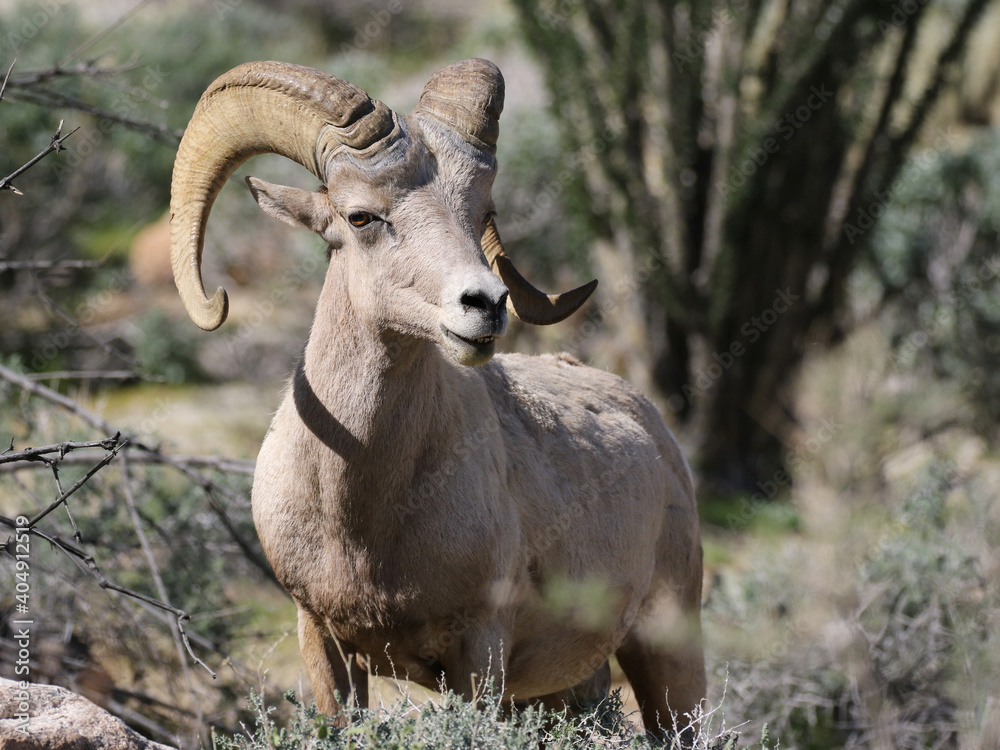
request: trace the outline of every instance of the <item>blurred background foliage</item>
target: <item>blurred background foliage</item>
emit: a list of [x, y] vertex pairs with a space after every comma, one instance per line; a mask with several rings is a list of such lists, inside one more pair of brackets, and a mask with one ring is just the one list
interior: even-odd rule
[[[996, 747], [1000, 740], [1000, 603], [995, 582], [1000, 574], [1000, 463], [996, 459], [1000, 342], [1000, 5], [996, 2], [860, 2], [603, 3], [573, 0], [503, 3], [208, 0], [87, 3], [0, 2], [0, 67], [16, 60], [0, 109], [0, 178], [44, 149], [61, 118], [67, 145], [13, 182], [24, 194], [0, 193], [0, 364], [104, 419], [153, 451], [202, 463], [113, 462], [70, 501], [80, 540], [111, 580], [189, 612], [192, 648], [220, 676], [214, 681], [179, 648], [171, 616], [105, 591], [54, 548], [35, 539], [36, 604], [43, 617], [32, 674], [85, 693], [149, 736], [186, 747], [209, 746], [211, 728], [232, 735], [253, 713], [243, 700], [252, 688], [273, 704], [286, 688], [308, 697], [295, 642], [294, 607], [262, 566], [249, 512], [247, 470], [306, 336], [325, 267], [323, 243], [262, 218], [238, 178], [225, 187], [213, 212], [206, 248], [206, 285], [224, 284], [231, 293], [231, 322], [211, 336], [190, 325], [171, 282], [165, 220], [175, 145], [197, 99], [212, 79], [242, 61], [271, 58], [315, 66], [345, 77], [402, 112], [413, 106], [428, 75], [443, 64], [475, 54], [498, 62], [508, 82], [495, 192], [504, 240], [526, 273], [547, 289], [601, 277], [600, 295], [585, 312], [550, 330], [512, 326], [508, 351], [564, 350], [629, 377], [653, 395], [696, 463], [706, 526], [706, 624], [714, 700], [751, 741], [765, 725], [783, 747]], [[92, 421], [3, 379], [0, 383], [0, 439], [15, 447], [103, 437]], [[0, 514], [10, 517], [44, 507], [58, 492], [46, 468], [0, 465]], [[712, 369], [748, 323], [784, 288], [813, 290], [808, 314], [783, 316], [732, 367]], [[831, 87], [834, 105], [815, 110], [788, 144], [754, 162], [775, 118], [796, 111], [797, 85]], [[281, 159], [260, 156], [238, 172], [310, 188], [310, 175]], [[10, 664], [12, 601], [6, 584], [0, 592], [0, 663]], [[73, 521], [61, 511], [46, 519], [47, 532], [73, 540]], [[906, 129], [938, 69], [941, 78], [915, 132]], [[61, 464], [64, 487], [89, 468], [83, 460]], [[949, 63], [938, 62], [969, 18]], [[874, 155], [869, 179], [858, 178], [869, 150]], [[733, 177], [749, 158], [747, 186]], [[835, 295], [818, 293], [838, 273]], [[823, 43], [839, 28], [841, 46]]]

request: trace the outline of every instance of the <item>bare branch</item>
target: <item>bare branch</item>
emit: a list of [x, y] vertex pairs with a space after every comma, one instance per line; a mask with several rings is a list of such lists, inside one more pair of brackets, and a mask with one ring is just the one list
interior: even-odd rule
[[[162, 601], [169, 602], [169, 597], [154, 554], [142, 525], [132, 487], [133, 480], [127, 451], [122, 457], [123, 487], [131, 521], [147, 561], [158, 595]], [[200, 725], [204, 720], [200, 703], [195, 694], [190, 672], [184, 656], [184, 647], [182, 643], [186, 644], [188, 653], [194, 656], [189, 643], [183, 636], [183, 628], [179, 620], [170, 624], [184, 678], [197, 713], [197, 719]]]
[[48, 388], [32, 381], [0, 364], [0, 377], [28, 392], [41, 397], [68, 410], [93, 427], [106, 434], [122, 434], [131, 442], [135, 442], [133, 437], [113, 428], [109, 423], [81, 406], [71, 399]]
[[5, 91], [12, 71], [16, 62], [16, 57], [11, 63], [7, 71], [3, 81], [0, 85], [0, 102], [4, 101], [3, 100]]
[[15, 89], [34, 86], [38, 84], [65, 78], [82, 77], [93, 78], [110, 77], [134, 70], [143, 66], [134, 56], [131, 61], [114, 67], [101, 67], [96, 64], [96, 60], [90, 60], [79, 64], [73, 67], [55, 66], [48, 68], [26, 71], [13, 78], [10, 82], [11, 87]]
[[67, 108], [87, 113], [123, 125], [169, 145], [177, 145], [184, 131], [171, 128], [166, 125], [123, 115], [96, 106], [77, 98], [44, 88], [35, 89], [30, 87], [16, 90], [15, 98], [52, 109]]
[[885, 191], [896, 178], [903, 163], [933, 107], [937, 102], [950, 67], [966, 49], [966, 43], [969, 35], [988, 4], [987, 0], [970, 0], [948, 43], [939, 55], [935, 63], [932, 78], [913, 105], [910, 119], [902, 133], [892, 139], [889, 157], [878, 186], [879, 191]]
[[138, 437], [116, 430], [107, 422], [70, 399], [46, 387], [31, 381], [0, 364], [0, 377], [19, 386], [30, 393], [37, 395], [69, 410], [94, 427], [108, 433], [116, 432], [130, 449], [140, 451], [132, 460], [141, 460], [138, 456], [144, 456], [146, 461], [173, 467], [205, 490], [211, 508], [248, 560], [264, 574], [267, 579], [280, 587], [269, 567], [253, 549], [252, 545], [241, 535], [216, 496], [220, 495], [240, 503], [246, 503], [246, 498], [213, 481], [194, 467], [198, 465], [222, 469], [227, 466], [236, 472], [253, 473], [249, 463], [229, 461], [219, 459], [171, 456], [143, 443]]
[[62, 493], [59, 498], [29, 520], [28, 528], [32, 527], [43, 518], [61, 505], [73, 494], [98, 472], [113, 460], [118, 454], [121, 449], [125, 447], [127, 440], [117, 445], [100, 461], [68, 490]]
[[[187, 650], [192, 659], [208, 671], [214, 679], [218, 675], [193, 653], [182, 623], [191, 619], [188, 613], [164, 602], [114, 583], [107, 578], [93, 557], [82, 549], [56, 535], [46, 533], [29, 525], [27, 532], [43, 539], [66, 554], [92, 575], [102, 589], [113, 591], [174, 615], [177, 619], [177, 626]], [[0, 515], [0, 523], [12, 529], [21, 529], [13, 519]]]
[[147, 376], [137, 372], [128, 370], [80, 370], [78, 371], [54, 371], [29, 374], [25, 376], [34, 381], [71, 380], [125, 380], [140, 379], [158, 382], [165, 382], [165, 378], [154, 376]]
[[141, 365], [135, 358], [110, 343], [100, 340], [92, 334], [69, 312], [64, 309], [47, 294], [38, 280], [34, 279], [36, 293], [45, 306], [54, 313], [108, 354], [119, 359], [127, 366], [138, 369]]
[[[161, 453], [148, 452], [143, 448], [130, 444], [129, 448], [141, 451], [134, 454], [130, 451], [130, 461], [135, 464], [149, 465], [153, 464], [168, 465], [179, 470], [211, 469], [227, 473], [252, 476], [255, 470], [255, 461], [247, 459], [235, 459], [216, 456], [175, 455], [168, 457]], [[10, 462], [5, 465], [0, 460], [0, 474], [11, 473], [22, 470], [43, 468], [42, 464], [38, 461], [28, 458]], [[97, 457], [83, 453], [58, 459], [59, 465], [79, 465], [92, 463]], [[194, 473], [188, 477], [200, 484], [204, 478], [201, 474]]]
[[210, 488], [205, 488], [205, 494], [209, 502], [210, 507], [222, 523], [247, 559], [259, 569], [265, 577], [280, 586], [268, 563], [259, 556], [253, 548], [251, 544], [244, 539], [228, 515], [225, 508], [219, 502]]
[[77, 131], [79, 127], [75, 128], [64, 135], [61, 134], [63, 124], [62, 119], [48, 146], [25, 164], [6, 177], [0, 179], [0, 190], [9, 190], [21, 196], [22, 192], [12, 185], [12, 180], [25, 172], [50, 153], [64, 150], [63, 141]]
[[117, 29], [139, 11], [151, 2], [151, 0], [139, 0], [141, 1], [128, 10], [102, 30], [92, 36], [67, 56], [60, 65], [67, 65], [74, 59], [84, 54], [85, 52]]
[[11, 270], [45, 270], [67, 268], [93, 268], [102, 266], [104, 261], [94, 260], [32, 260], [28, 261], [0, 261], [0, 272]]
[[0, 453], [0, 464], [21, 461], [35, 461], [42, 460], [41, 457], [54, 453], [59, 453], [60, 460], [71, 451], [90, 448], [101, 448], [107, 451], [113, 450], [118, 442], [117, 436], [102, 440], [81, 442], [69, 441], [57, 444], [30, 448], [15, 452], [10, 450]]

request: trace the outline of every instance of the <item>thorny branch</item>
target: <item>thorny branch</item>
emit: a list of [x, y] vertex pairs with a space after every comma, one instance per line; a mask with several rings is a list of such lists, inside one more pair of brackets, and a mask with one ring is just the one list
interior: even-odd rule
[[53, 502], [43, 510], [32, 517], [27, 525], [29, 529], [33, 527], [43, 518], [66, 502], [66, 500], [80, 488], [99, 471], [110, 463], [117, 456], [119, 452], [127, 443], [127, 441], [118, 444], [102, 459], [96, 464], [68, 490], [64, 492]]
[[60, 123], [52, 137], [49, 145], [38, 154], [22, 166], [6, 177], [0, 179], [0, 190], [9, 190], [18, 195], [24, 194], [12, 184], [12, 181], [32, 167], [50, 153], [64, 150], [63, 141], [77, 131], [79, 127], [75, 128], [64, 135], [62, 133], [63, 121], [60, 119]]
[[18, 91], [17, 98], [52, 109], [65, 108], [77, 110], [127, 127], [166, 144], [175, 146], [179, 143], [183, 131], [171, 128], [166, 125], [117, 113], [91, 104], [75, 97], [43, 88], [36, 89], [27, 88]]
[[[254, 475], [255, 462], [251, 460], [235, 459], [215, 456], [171, 455], [168, 462], [179, 471], [203, 469], [211, 469], [232, 474]], [[0, 465], [0, 474], [32, 468], [42, 468], [39, 464], [40, 459], [16, 459], [5, 465]], [[130, 456], [130, 461], [135, 464], [164, 464], [165, 455], [153, 453], [141, 452]], [[60, 465], [76, 465], [90, 463], [95, 459], [83, 451], [82, 453], [58, 459]], [[200, 484], [204, 477], [196, 472], [188, 477]], [[235, 494], [230, 492], [226, 495], [232, 499]], [[237, 495], [236, 500], [242, 503], [242, 499]], [[12, 454], [0, 454], [1, 457]], [[4, 464], [4, 460], [0, 460], [0, 464]]]
[[[82, 568], [95, 578], [101, 588], [114, 591], [174, 616], [177, 622], [170, 622], [175, 634], [194, 662], [202, 666], [215, 678], [217, 674], [194, 654], [184, 623], [190, 620], [191, 615], [167, 602], [162, 582], [157, 586], [160, 600], [113, 583], [106, 577], [92, 556], [78, 546], [53, 534], [42, 531], [36, 524], [55, 509], [66, 504], [67, 499], [116, 457], [123, 452], [125, 482], [132, 481], [127, 462], [156, 463], [172, 467], [203, 488], [208, 497], [211, 509], [249, 560], [274, 583], [273, 573], [241, 535], [216, 496], [220, 495], [246, 502], [241, 496], [211, 480], [197, 467], [252, 472], [252, 464], [209, 457], [171, 456], [147, 444], [137, 436], [114, 429], [109, 423], [72, 400], [0, 364], [0, 377], [32, 395], [40, 397], [69, 411], [91, 426], [113, 436], [102, 440], [67, 442], [18, 450], [12, 446], [0, 454], [0, 464], [5, 472], [42, 464], [53, 470], [60, 496], [29, 520], [25, 530], [46, 540], [72, 558]], [[70, 452], [103, 449], [107, 454], [68, 490], [63, 491], [58, 476], [58, 466]], [[17, 529], [12, 519], [0, 515], [0, 524]], [[130, 485], [125, 492], [133, 511], [135, 507]], [[132, 513], [133, 522], [138, 523], [138, 514]], [[140, 529], [140, 541], [146, 539]], [[144, 547], [150, 557], [147, 542]], [[154, 579], [160, 578], [154, 570]]]
[[98, 441], [76, 442], [71, 441], [50, 445], [31, 448], [19, 451], [7, 450], [0, 454], [0, 464], [18, 461], [41, 461], [49, 463], [44, 457], [57, 452], [60, 460], [70, 452], [76, 450], [92, 448], [101, 448], [107, 451], [113, 449], [117, 443], [117, 436]]
[[16, 60], [12, 61], [6, 73], [3, 81], [0, 85], [0, 102], [4, 101], [3, 100], [4, 96], [11, 73], [16, 62]]
[[[28, 533], [43, 539], [72, 558], [79, 565], [93, 576], [102, 589], [113, 591], [174, 615], [177, 619], [177, 626], [188, 653], [195, 662], [207, 670], [213, 679], [217, 677], [216, 673], [194, 654], [187, 635], [183, 628], [183, 622], [190, 620], [190, 614], [167, 603], [114, 583], [107, 578], [93, 557], [82, 549], [56, 535], [43, 532], [36, 528], [29, 526]], [[19, 528], [14, 519], [0, 515], [0, 523], [10, 528]]]
[[[6, 177], [0, 179], [0, 190], [9, 190], [18, 195], [23, 195], [11, 182], [32, 167], [51, 152], [64, 150], [63, 141], [77, 131], [79, 127], [75, 128], [66, 134], [62, 135], [63, 122], [61, 119], [59, 125], [48, 146], [26, 163]], [[0, 102], [2, 102], [16, 61], [16, 58], [10, 65], [0, 86]]]

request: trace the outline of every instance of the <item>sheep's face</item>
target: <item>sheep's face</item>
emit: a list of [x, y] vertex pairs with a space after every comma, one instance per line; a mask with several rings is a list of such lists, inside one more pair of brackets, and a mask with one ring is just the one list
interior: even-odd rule
[[507, 286], [490, 270], [480, 243], [493, 209], [491, 189], [496, 170], [496, 160], [466, 147], [442, 128], [413, 121], [402, 138], [375, 162], [346, 157], [329, 166], [327, 187], [315, 192], [273, 185], [250, 177], [251, 190], [261, 207], [272, 216], [315, 232], [331, 244], [331, 265], [328, 273], [345, 275], [353, 313], [380, 332], [433, 340], [455, 361], [464, 365], [482, 365], [493, 356], [496, 340], [507, 332]]
[[491, 188], [496, 169], [495, 154], [505, 87], [499, 70], [489, 61], [473, 59], [452, 64], [432, 75], [411, 115], [401, 116], [346, 81], [314, 69], [280, 62], [247, 62], [218, 77], [203, 94], [182, 139], [175, 164], [171, 192], [171, 260], [178, 289], [189, 315], [201, 329], [216, 330], [228, 316], [228, 297], [221, 287], [209, 298], [200, 275], [205, 228], [216, 194], [238, 165], [255, 154], [279, 153], [313, 172], [325, 186], [314, 192], [273, 185], [249, 177], [250, 188], [264, 210], [283, 221], [310, 229], [329, 241], [332, 251], [328, 281], [340, 284], [340, 296], [349, 298], [351, 315], [386, 335], [423, 338], [438, 343], [457, 363], [479, 365], [491, 359], [496, 339], [506, 332], [508, 310], [526, 323], [545, 325], [560, 321], [579, 308], [596, 286], [596, 281], [559, 295], [546, 295], [524, 279], [505, 252], [492, 217]]

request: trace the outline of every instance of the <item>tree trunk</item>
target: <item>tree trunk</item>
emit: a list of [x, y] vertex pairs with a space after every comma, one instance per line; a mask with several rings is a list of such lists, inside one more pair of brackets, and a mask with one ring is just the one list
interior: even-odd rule
[[[928, 15], [926, 2], [904, 12], [876, 0], [846, 0], [833, 14], [828, 3], [627, 2], [516, 0], [528, 41], [543, 62], [554, 105], [572, 151], [583, 157], [582, 189], [606, 286], [642, 282], [643, 289], [603, 321], [622, 326], [615, 341], [648, 357], [646, 367], [676, 419], [701, 438], [695, 462], [705, 480], [725, 488], [754, 491], [782, 476], [782, 449], [794, 419], [792, 390], [807, 345], [823, 345], [850, 326], [846, 300], [847, 281], [871, 234], [844, 234], [848, 219], [881, 197], [894, 180], [988, 0], [970, 0], [953, 14], [954, 25], [941, 27], [942, 9]], [[929, 24], [951, 36], [913, 67], [917, 37]], [[616, 366], [641, 386], [648, 382], [636, 357], [620, 353]], [[595, 154], [586, 148], [597, 139], [607, 146]], [[617, 264], [607, 253], [622, 254]]]

